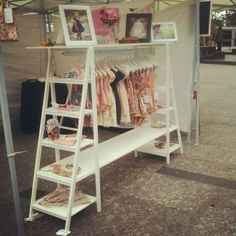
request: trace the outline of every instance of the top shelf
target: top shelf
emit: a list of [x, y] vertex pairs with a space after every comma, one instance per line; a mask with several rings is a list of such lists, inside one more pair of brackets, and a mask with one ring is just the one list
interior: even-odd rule
[[79, 49], [94, 48], [95, 50], [104, 49], [112, 49], [131, 48], [137, 48], [142, 47], [140, 48], [146, 47], [158, 45], [166, 45], [171, 43], [173, 42], [166, 42], [162, 41], [164, 42], [159, 42], [141, 43], [137, 43], [119, 44], [110, 44], [92, 45], [83, 45], [73, 46], [59, 45], [46, 47], [34, 46], [30, 47], [26, 47], [26, 49], [60, 49], [58, 50], [65, 49]]

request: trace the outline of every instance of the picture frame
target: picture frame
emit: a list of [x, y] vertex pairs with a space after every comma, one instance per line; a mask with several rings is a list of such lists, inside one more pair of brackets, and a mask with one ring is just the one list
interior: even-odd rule
[[93, 45], [96, 45], [97, 43], [94, 27], [92, 18], [90, 8], [89, 6], [67, 5], [59, 5], [59, 11], [62, 25], [63, 35], [64, 33], [65, 44], [68, 46]]
[[152, 18], [152, 13], [128, 13], [126, 19], [126, 35], [125, 33], [126, 38], [137, 38], [138, 40], [138, 42], [150, 42], [151, 38], [151, 34]]
[[178, 41], [177, 31], [176, 27], [176, 23], [174, 22], [155, 22], [153, 23], [152, 24], [152, 42], [165, 41], [165, 42], [172, 41]]

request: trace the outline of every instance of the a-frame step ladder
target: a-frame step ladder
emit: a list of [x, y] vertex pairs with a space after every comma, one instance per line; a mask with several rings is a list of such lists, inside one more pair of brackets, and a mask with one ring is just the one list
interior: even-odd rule
[[[166, 56], [164, 69], [165, 71], [165, 84], [162, 86], [157, 86], [158, 95], [163, 98], [163, 107], [159, 107], [158, 111], [153, 115], [155, 122], [152, 124], [157, 126], [161, 125], [165, 126], [165, 139], [166, 140], [159, 142], [165, 144], [159, 148], [155, 145], [158, 144], [157, 140], [154, 140], [150, 143], [144, 145], [136, 151], [154, 155], [161, 156], [166, 158], [166, 164], [170, 164], [170, 154], [180, 149], [180, 153], [183, 154], [183, 148], [181, 135], [178, 116], [177, 112], [177, 108], [175, 90], [172, 72], [170, 60], [170, 52], [169, 43], [165, 43]], [[177, 142], [171, 142], [171, 132], [177, 132]]]
[[[71, 217], [86, 207], [95, 202], [97, 205], [97, 212], [101, 211], [100, 182], [100, 178], [98, 156], [98, 141], [97, 118], [96, 90], [94, 48], [90, 47], [86, 48], [86, 59], [85, 67], [84, 78], [80, 79], [71, 79], [59, 78], [51, 76], [52, 60], [52, 50], [62, 50], [61, 48], [47, 47], [48, 57], [47, 74], [46, 76], [45, 89], [40, 128], [37, 149], [31, 200], [28, 221], [32, 221], [37, 218], [38, 212], [45, 213], [61, 219], [65, 221], [65, 228], [55, 233], [58, 235], [68, 235], [70, 232]], [[59, 144], [45, 137], [45, 128], [46, 120], [48, 117], [60, 119], [59, 118], [68, 117], [77, 119], [78, 123], [78, 126], [76, 134], [76, 144], [73, 146]], [[69, 187], [68, 205], [59, 207], [46, 207], [41, 205], [40, 203], [43, 199], [36, 199], [39, 179], [43, 179], [55, 183], [55, 187], [59, 187], [64, 186]], [[62, 110], [54, 107], [49, 104], [48, 103], [50, 92], [51, 96], [52, 104], [56, 102], [55, 84], [62, 83], [66, 84], [70, 87], [75, 84], [82, 86], [82, 95], [79, 110], [72, 110], [68, 109]], [[77, 183], [91, 174], [95, 174], [96, 196], [85, 195], [89, 199], [89, 203], [78, 205], [74, 205], [74, 200]], [[69, 163], [73, 165], [72, 173], [70, 177], [62, 176], [54, 173], [51, 169], [52, 164], [64, 164]], [[41, 167], [42, 155], [42, 149], [45, 147], [55, 149], [55, 162], [48, 166]], [[91, 115], [92, 119], [93, 139], [83, 138], [83, 133], [84, 119], [86, 115]], [[94, 165], [86, 163], [86, 159], [80, 157], [81, 150], [93, 145], [93, 152]], [[92, 109], [86, 109], [86, 100], [90, 83], [91, 89]], [[71, 155], [66, 158], [60, 159], [60, 150], [70, 151], [74, 155]], [[85, 50], [85, 49], [68, 49], [64, 48], [63, 50]], [[71, 130], [71, 127], [63, 127], [63, 129]]]

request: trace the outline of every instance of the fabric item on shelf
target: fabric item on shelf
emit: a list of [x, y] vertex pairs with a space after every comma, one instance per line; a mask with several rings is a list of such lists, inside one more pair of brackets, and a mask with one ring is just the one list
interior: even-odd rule
[[[71, 177], [73, 169], [73, 164], [71, 163], [60, 163], [58, 164], [53, 164], [49, 166], [46, 168], [43, 169], [46, 171], [51, 171], [55, 174], [65, 177]], [[81, 168], [79, 167], [78, 167], [77, 172], [78, 174]]]
[[[76, 143], [77, 138], [77, 134], [75, 133], [76, 134], [71, 134], [63, 135], [63, 136], [61, 135], [59, 139], [53, 140], [54, 143], [62, 145], [70, 146], [74, 146]], [[82, 134], [82, 139], [83, 139], [87, 136], [83, 135]]]
[[60, 138], [56, 140], [54, 140], [54, 143], [62, 145], [70, 146], [74, 146], [76, 143], [76, 137], [71, 137], [65, 136], [62, 138]]
[[83, 80], [85, 71], [85, 64], [81, 63], [80, 64], [76, 64], [78, 65], [74, 67], [69, 70], [68, 71], [64, 73], [64, 78], [75, 79]]
[[161, 121], [156, 121], [151, 123], [151, 127], [156, 128], [162, 128], [166, 127], [166, 123]]
[[159, 149], [164, 149], [166, 144], [166, 143], [162, 141], [159, 141], [155, 142], [154, 146]]
[[[41, 205], [45, 207], [60, 207], [67, 206], [68, 204], [69, 198], [70, 188], [66, 187], [59, 187], [51, 193], [44, 197], [39, 203]], [[79, 205], [91, 203], [87, 196], [80, 191], [76, 191], [74, 197], [74, 206]]]
[[52, 103], [52, 107], [56, 108], [57, 109], [71, 111], [78, 111], [80, 110], [80, 106], [76, 105], [64, 104]]

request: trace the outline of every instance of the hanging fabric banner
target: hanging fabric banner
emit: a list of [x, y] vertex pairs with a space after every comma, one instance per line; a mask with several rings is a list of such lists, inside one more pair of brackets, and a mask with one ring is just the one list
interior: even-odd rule
[[8, 1], [1, 1], [0, 4], [0, 41], [17, 41], [18, 39], [18, 34], [16, 24], [13, 16], [13, 12], [12, 8], [9, 7], [9, 5]]

